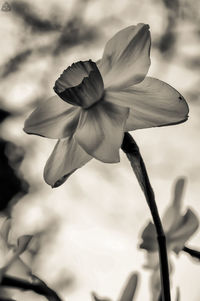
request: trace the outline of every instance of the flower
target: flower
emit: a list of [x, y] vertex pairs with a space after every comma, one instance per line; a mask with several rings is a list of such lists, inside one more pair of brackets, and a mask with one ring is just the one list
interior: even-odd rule
[[[174, 192], [173, 199], [171, 204], [165, 212], [162, 219], [163, 227], [165, 232], [167, 249], [169, 256], [171, 251], [178, 255], [183, 248], [185, 244], [195, 232], [198, 229], [199, 223], [198, 219], [196, 215], [191, 209], [187, 209], [183, 215], [181, 209], [183, 192], [185, 184], [185, 178], [179, 178], [176, 182]], [[142, 236], [142, 243], [140, 244], [140, 248], [144, 249], [148, 252], [147, 255], [147, 262], [145, 267], [152, 270], [151, 281], [152, 294], [153, 296], [152, 300], [157, 300], [160, 293], [160, 281], [159, 262], [158, 249], [157, 236], [153, 222], [149, 222], [143, 231]], [[172, 265], [169, 259], [169, 266], [170, 274], [172, 271]]]
[[20, 256], [26, 249], [29, 243], [32, 238], [32, 236], [28, 235], [24, 235], [19, 237], [16, 246], [9, 243], [9, 235], [11, 227], [11, 220], [9, 219], [5, 219], [0, 230], [0, 298], [12, 297], [12, 292], [1, 285], [1, 281], [2, 277], [6, 274], [11, 276], [25, 278], [31, 275], [31, 270], [24, 262], [20, 257]]
[[41, 103], [25, 122], [24, 131], [29, 134], [34, 134], [46, 137], [59, 139], [44, 169], [44, 180], [53, 187], [59, 186], [76, 170], [94, 158], [106, 163], [116, 163], [120, 161], [119, 152], [125, 131], [130, 131], [138, 129], [175, 124], [186, 121], [188, 117], [188, 106], [185, 100], [174, 88], [160, 80], [150, 77], [146, 77], [150, 64], [150, 34], [148, 25], [141, 23], [135, 26], [130, 26], [116, 33], [106, 44], [102, 58], [96, 63], [90, 60], [75, 63], [66, 69], [56, 81], [54, 90], [58, 94]]
[[[129, 277], [121, 295], [119, 299], [117, 300], [122, 301], [131, 301], [135, 300], [135, 295], [137, 287], [138, 281], [138, 274], [136, 273], [132, 273]], [[111, 301], [110, 299], [104, 298], [100, 298], [94, 293], [92, 294], [94, 301]]]

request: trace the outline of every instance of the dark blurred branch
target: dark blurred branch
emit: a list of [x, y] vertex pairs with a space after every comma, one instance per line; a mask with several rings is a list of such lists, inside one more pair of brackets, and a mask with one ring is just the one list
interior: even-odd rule
[[180, 5], [179, 4], [179, 0], [163, 0], [163, 3], [167, 10], [167, 17], [165, 30], [162, 34], [160, 40], [155, 43], [155, 46], [157, 46], [162, 54], [165, 55], [171, 56], [175, 46], [176, 40], [176, 30], [175, 32], [176, 25], [179, 15], [179, 9]]
[[[14, 203], [19, 200], [20, 197], [24, 196], [27, 192], [29, 187], [27, 182], [23, 178], [18, 171], [19, 166], [21, 163], [24, 156], [24, 152], [18, 147], [12, 143], [8, 141], [4, 140], [0, 138], [0, 184], [1, 182], [0, 191], [0, 211], [5, 210], [10, 210], [10, 206]], [[9, 216], [9, 211], [8, 213]]]
[[56, 20], [56, 16], [52, 16], [51, 20], [53, 20], [53, 21], [41, 19], [40, 18], [34, 11], [33, 7], [28, 3], [24, 1], [13, 1], [12, 5], [12, 9], [16, 16], [20, 17], [25, 23], [27, 26], [31, 27], [32, 31], [38, 32], [42, 33], [42, 32], [46, 33], [47, 32], [56, 31], [60, 30], [61, 26], [61, 24]]
[[6, 286], [12, 288], [16, 288], [24, 290], [30, 290], [34, 292], [47, 298], [47, 300], [52, 301], [62, 301], [58, 295], [42, 281], [36, 277], [34, 276], [36, 279], [37, 281], [38, 279], [37, 283], [30, 283], [22, 279], [12, 277], [8, 276], [4, 276], [2, 279], [1, 284], [2, 286]]
[[70, 47], [74, 46], [81, 43], [94, 40], [97, 36], [94, 26], [88, 26], [84, 21], [79, 18], [74, 17], [73, 19], [67, 21], [65, 26], [63, 27], [60, 35], [56, 43], [56, 46], [54, 50], [54, 55], [58, 54], [67, 48]]
[[160, 268], [161, 284], [162, 292], [162, 301], [171, 301], [170, 293], [170, 289], [169, 274], [167, 254], [166, 241], [165, 235], [157, 207], [155, 200], [154, 192], [151, 186], [145, 165], [143, 159], [141, 155], [138, 147], [134, 139], [129, 133], [125, 133], [123, 141], [121, 148], [125, 153], [127, 157], [130, 162], [137, 179], [144, 194], [148, 205], [150, 209], [151, 213], [153, 219], [157, 234], [158, 248], [159, 246]]
[[1, 76], [4, 77], [8, 76], [11, 73], [18, 71], [19, 68], [22, 63], [26, 62], [26, 61], [31, 54], [32, 52], [33, 51], [29, 49], [24, 51], [16, 55], [7, 62], [3, 67], [3, 71], [1, 72]]
[[2, 109], [0, 109], [0, 123], [2, 123], [5, 119], [11, 115], [9, 112]]
[[163, 2], [166, 7], [167, 8], [173, 11], [174, 10], [176, 10], [179, 6], [179, 0], [163, 0]]
[[200, 251], [195, 250], [185, 246], [183, 248], [184, 253], [185, 252], [196, 259], [198, 259], [200, 262]]

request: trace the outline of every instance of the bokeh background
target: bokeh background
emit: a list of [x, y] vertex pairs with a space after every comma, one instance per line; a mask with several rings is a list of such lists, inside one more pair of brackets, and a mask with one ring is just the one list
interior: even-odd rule
[[[139, 271], [141, 274], [137, 300], [150, 300], [149, 273], [143, 269], [144, 261], [144, 252], [138, 249], [140, 235], [150, 216], [145, 200], [125, 155], [121, 152], [121, 162], [117, 164], [106, 164], [93, 160], [69, 178], [67, 183], [54, 190], [45, 183], [42, 176], [45, 163], [56, 141], [28, 135], [23, 132], [23, 122], [38, 103], [54, 94], [52, 87], [61, 72], [75, 61], [91, 59], [95, 61], [101, 57], [106, 41], [124, 27], [142, 22], [150, 24], [152, 40], [150, 75], [163, 80], [175, 87], [186, 99], [190, 107], [190, 118], [186, 123], [169, 127], [141, 130], [132, 133], [141, 149], [155, 192], [159, 209], [162, 213], [171, 200], [171, 193], [174, 181], [181, 175], [188, 178], [184, 201], [185, 208], [191, 206], [198, 215], [200, 208], [200, 144], [199, 139], [200, 117], [200, 2], [196, 0], [146, 0], [142, 1], [134, 0], [50, 0], [18, 1], [7, 1], [9, 9], [5, 11], [5, 2], [0, 0], [0, 37], [1, 41], [0, 60], [0, 69], [1, 83], [0, 88], [1, 122], [0, 126], [1, 144], [1, 211], [12, 216], [12, 240], [23, 234], [36, 234], [36, 238], [28, 255], [24, 259], [31, 265], [32, 271], [59, 293], [63, 299], [72, 301], [91, 300], [91, 292], [95, 291], [100, 295], [116, 299], [125, 280], [131, 271]], [[180, 287], [182, 301], [200, 301], [199, 279], [200, 275], [200, 266], [185, 254], [181, 254], [178, 258], [174, 257], [173, 296], [177, 286]], [[19, 294], [19, 300], [46, 300], [28, 292]], [[198, 231], [188, 244], [196, 249], [200, 248], [200, 236]]]

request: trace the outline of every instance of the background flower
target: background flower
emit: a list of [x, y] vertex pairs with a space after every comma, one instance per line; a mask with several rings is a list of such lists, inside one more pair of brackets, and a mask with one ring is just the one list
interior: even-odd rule
[[31, 273], [31, 270], [20, 257], [20, 256], [26, 249], [29, 243], [32, 238], [33, 237], [29, 235], [25, 235], [18, 238], [17, 245], [14, 245], [9, 242], [9, 234], [11, 227], [11, 219], [5, 219], [1, 227], [0, 234], [0, 290], [0, 298], [13, 297], [13, 291], [1, 285], [2, 276], [7, 275], [26, 279], [30, 277]]
[[[197, 215], [191, 209], [187, 209], [183, 215], [182, 210], [182, 202], [183, 192], [185, 184], [185, 178], [180, 178], [176, 181], [175, 185], [172, 202], [165, 212], [163, 217], [162, 222], [166, 237], [167, 251], [168, 249], [169, 269], [171, 273], [173, 269], [170, 259], [170, 252], [174, 252], [179, 255], [185, 244], [197, 230], [199, 225], [199, 221]], [[157, 300], [159, 296], [160, 292], [160, 271], [158, 251], [157, 237], [155, 229], [154, 224], [150, 222], [143, 231], [141, 236], [142, 240], [140, 247], [141, 249], [145, 249], [147, 252], [146, 256], [147, 260], [145, 267], [152, 270], [151, 279], [152, 296], [152, 300]]]

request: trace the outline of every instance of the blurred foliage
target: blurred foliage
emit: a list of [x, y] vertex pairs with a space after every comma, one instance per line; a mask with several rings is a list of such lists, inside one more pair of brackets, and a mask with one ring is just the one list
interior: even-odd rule
[[[12, 205], [24, 195], [28, 192], [28, 184], [19, 173], [19, 167], [22, 161], [24, 156], [24, 152], [22, 148], [17, 146], [9, 141], [0, 138], [0, 180], [1, 184], [0, 189], [0, 211], [5, 210], [9, 205], [10, 210], [10, 203], [12, 200]], [[8, 112], [1, 110], [1, 120], [3, 120], [10, 115]], [[9, 216], [9, 210], [8, 213]]]
[[19, 20], [23, 20], [25, 26], [29, 26], [31, 29], [32, 33], [41, 34], [41, 33], [45, 33], [45, 34], [52, 31], [56, 31], [61, 29], [61, 25], [58, 20], [58, 17], [55, 15], [51, 16], [51, 20], [45, 19], [40, 18], [34, 10], [32, 4], [24, 1], [14, 1], [12, 4], [12, 9], [15, 15], [21, 19]]
[[2, 109], [0, 109], [0, 123], [2, 123], [6, 118], [10, 116], [10, 113], [9, 112]]
[[29, 50], [26, 50], [17, 54], [6, 63], [4, 64], [3, 71], [1, 75], [1, 77], [5, 78], [6, 77], [13, 73], [13, 72], [17, 72], [24, 62], [25, 63], [29, 56], [31, 55], [32, 51], [32, 50], [27, 49]]

